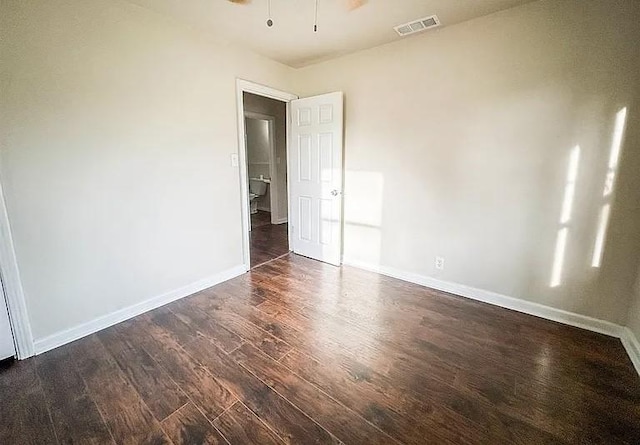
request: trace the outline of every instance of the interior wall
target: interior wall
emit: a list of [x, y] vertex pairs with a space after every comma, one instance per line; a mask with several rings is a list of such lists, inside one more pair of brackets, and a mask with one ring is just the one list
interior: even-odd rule
[[[0, 171], [34, 336], [38, 340], [242, 264], [239, 171], [230, 164], [229, 155], [238, 150], [234, 79], [239, 77], [305, 96], [338, 90], [346, 92], [345, 259], [363, 264], [385, 266], [480, 288], [624, 324], [638, 267], [640, 196], [640, 104], [639, 3], [632, 0], [545, 0], [296, 71], [236, 47], [216, 43], [194, 30], [126, 2], [101, 0], [61, 0], [54, 2], [5, 0], [0, 5]], [[614, 193], [603, 198], [617, 114], [626, 107], [627, 119]], [[276, 136], [283, 180], [286, 176], [286, 105], [276, 110], [245, 97], [247, 109], [268, 114], [282, 113]], [[602, 265], [591, 267], [602, 207], [612, 205]], [[559, 286], [550, 287], [560, 230], [566, 229], [567, 239]], [[576, 186], [569, 221], [559, 222], [570, 182]], [[575, 146], [581, 146], [575, 181], [567, 179]], [[638, 333], [638, 293], [628, 323]], [[445, 257], [444, 271], [434, 269], [435, 255]]]
[[[494, 292], [617, 323], [625, 323], [639, 259], [640, 161], [640, 50], [640, 3], [632, 0], [544, 0], [302, 69], [296, 73], [297, 93], [305, 96], [340, 90], [345, 93], [345, 261], [413, 273]], [[600, 267], [592, 267], [603, 209], [609, 204], [610, 214]], [[621, 156], [611, 169], [611, 156], [624, 108], [627, 114]], [[445, 257], [445, 270], [435, 269], [435, 256]], [[615, 177], [614, 193], [603, 192], [608, 179]]]
[[290, 91], [292, 69], [249, 52], [214, 42], [197, 31], [127, 2], [107, 0], [2, 0], [0, 8], [0, 163], [0, 172], [35, 341], [243, 264], [239, 170], [230, 163], [230, 153], [238, 153], [236, 77]]
[[638, 341], [640, 341], [640, 271], [639, 269], [634, 294], [631, 303], [628, 315], [627, 326], [632, 332], [635, 336]]
[[[265, 120], [249, 118], [245, 118], [245, 124], [247, 155], [248, 172], [249, 178], [260, 178], [260, 177], [272, 179], [270, 166], [271, 148], [270, 142], [269, 121]], [[264, 211], [271, 212], [270, 192], [268, 183], [265, 194], [258, 199], [258, 209]]]
[[[0, 360], [3, 360], [16, 354], [8, 312], [6, 301], [3, 293], [0, 291]], [[0, 285], [2, 285], [1, 281]]]
[[[286, 121], [286, 104], [283, 102], [249, 93], [244, 93], [243, 98], [245, 111], [269, 115], [275, 117], [275, 127], [276, 161], [277, 179], [276, 183], [278, 198], [278, 209], [272, 209], [276, 214], [276, 220], [282, 222], [286, 222], [288, 217], [287, 169], [287, 155], [286, 136], [287, 132]], [[270, 187], [274, 186], [273, 182]]]

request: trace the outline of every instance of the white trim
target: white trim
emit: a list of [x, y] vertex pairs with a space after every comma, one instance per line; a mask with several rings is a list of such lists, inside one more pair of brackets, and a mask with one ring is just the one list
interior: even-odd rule
[[444, 281], [425, 276], [388, 267], [371, 265], [362, 262], [345, 260], [344, 264], [395, 278], [464, 297], [535, 316], [611, 336], [621, 338], [624, 328], [614, 323], [532, 302], [464, 285]]
[[280, 90], [275, 89], [267, 86], [250, 81], [237, 78], [236, 83], [237, 87], [243, 92], [247, 92], [261, 96], [270, 98], [286, 102], [293, 100], [298, 99], [297, 95]]
[[[289, 149], [289, 138], [288, 130], [290, 117], [289, 116], [290, 111], [289, 102], [299, 97], [296, 95], [242, 79], [236, 79], [236, 92], [238, 135], [238, 146], [241, 201], [242, 229], [242, 235], [243, 243], [242, 247], [243, 259], [243, 264], [247, 272], [250, 268], [250, 241], [249, 237], [250, 227], [250, 212], [249, 208], [246, 145], [244, 115], [243, 93], [246, 92], [282, 101], [286, 103], [287, 109], [287, 174], [289, 159], [288, 155]], [[289, 245], [291, 245], [291, 236], [289, 227]]]
[[[291, 114], [291, 100], [286, 103], [286, 179], [287, 215], [287, 221], [288, 223], [288, 218], [291, 214], [291, 205], [292, 207], [291, 198], [290, 185], [291, 171], [290, 164], [292, 143], [291, 142], [291, 125], [292, 121]], [[293, 239], [293, 228], [291, 224], [288, 224], [287, 229], [287, 235], [289, 250], [292, 251]]]
[[622, 332], [621, 341], [631, 360], [638, 374], [640, 374], [640, 342], [634, 334], [628, 327], [623, 327]]
[[288, 222], [288, 218], [286, 217], [282, 218], [272, 221], [272, 224], [279, 225], [279, 224], [283, 224]]
[[345, 257], [342, 264], [377, 273], [438, 290], [531, 315], [610, 336], [620, 339], [636, 371], [640, 376], [640, 341], [628, 327], [624, 327], [611, 322], [547, 306], [516, 298], [503, 295], [497, 293], [437, 279], [414, 273], [399, 270], [391, 267], [374, 265], [363, 262], [350, 260]]
[[15, 254], [9, 219], [6, 207], [2, 186], [0, 185], [0, 271], [4, 288], [4, 295], [6, 300], [14, 342], [18, 359], [25, 359], [34, 355], [34, 347], [31, 327], [19, 270]]
[[245, 273], [244, 265], [239, 265], [212, 276], [195, 282], [180, 288], [127, 307], [49, 336], [35, 341], [35, 353], [40, 354], [104, 329], [154, 309], [198, 292]]

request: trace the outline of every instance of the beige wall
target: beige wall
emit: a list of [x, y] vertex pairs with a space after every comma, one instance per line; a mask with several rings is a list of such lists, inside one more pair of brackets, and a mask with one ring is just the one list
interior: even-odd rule
[[[624, 323], [638, 264], [638, 220], [640, 205], [640, 125], [639, 78], [640, 1], [553, 0], [537, 2], [300, 70], [296, 75], [298, 95], [304, 96], [342, 89], [346, 98], [345, 169], [345, 227], [344, 254], [347, 261], [399, 270], [483, 289], [618, 323]], [[614, 197], [602, 197], [617, 112], [628, 107], [628, 122]], [[571, 219], [565, 224], [560, 223], [571, 150], [580, 145], [580, 154]], [[591, 267], [600, 210], [609, 201], [612, 211], [602, 267]], [[558, 234], [565, 226], [568, 234], [560, 286], [550, 287]], [[445, 256], [445, 270], [435, 270], [434, 256]]]
[[[0, 12], [0, 172], [33, 329], [37, 340], [242, 264], [239, 170], [230, 166], [229, 154], [238, 150], [235, 93], [236, 76], [305, 96], [340, 89], [346, 93], [345, 176], [345, 259], [393, 268], [496, 292], [624, 324], [638, 267], [640, 196], [640, 51], [640, 3], [633, 0], [545, 0], [297, 71], [251, 53], [213, 42], [188, 28], [125, 2], [101, 0], [4, 0]], [[627, 106], [628, 120], [614, 196], [602, 198], [617, 112]], [[581, 150], [571, 221], [560, 225], [570, 152], [578, 144]], [[613, 207], [602, 268], [590, 267], [600, 212], [608, 201]], [[568, 238], [561, 285], [549, 287], [558, 231], [565, 226]], [[434, 269], [434, 256], [445, 256], [445, 271]], [[638, 332], [638, 322], [632, 315], [629, 324]]]
[[277, 172], [277, 179], [276, 183], [278, 198], [278, 202], [277, 209], [273, 209], [276, 215], [276, 219], [280, 221], [286, 221], [288, 216], [287, 187], [286, 179], [287, 169], [286, 120], [286, 104], [280, 101], [255, 95], [250, 93], [244, 93], [244, 106], [246, 111], [264, 114], [275, 117], [276, 168]]
[[236, 76], [285, 90], [289, 89], [292, 69], [251, 53], [214, 43], [188, 28], [139, 7], [121, 1], [103, 0], [61, 0], [57, 1], [3, 0], [0, 7], [1, 175], [33, 331], [36, 340], [241, 265], [242, 259], [239, 171], [230, 165], [230, 154], [237, 151]]
[[633, 297], [631, 303], [628, 315], [627, 326], [633, 333], [638, 341], [640, 341], [640, 270], [639, 270], [635, 288], [635, 292]]

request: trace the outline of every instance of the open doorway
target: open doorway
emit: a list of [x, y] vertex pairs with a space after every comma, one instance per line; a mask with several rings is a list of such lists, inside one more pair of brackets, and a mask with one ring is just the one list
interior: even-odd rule
[[[232, 154], [232, 165], [240, 167], [243, 239], [243, 266], [248, 270], [285, 254], [289, 251], [337, 266], [341, 265], [343, 214], [342, 210], [343, 156], [343, 92], [334, 92], [300, 99], [295, 95], [238, 78], [237, 87], [239, 154]], [[249, 161], [248, 152], [254, 149], [247, 147], [247, 126], [254, 128], [256, 135], [263, 133], [263, 144], [266, 148], [259, 161]], [[278, 124], [278, 115], [283, 116], [282, 123]], [[249, 162], [256, 164], [250, 170]]]
[[287, 107], [286, 102], [243, 91], [243, 100], [249, 211], [250, 268], [252, 268], [289, 253], [288, 230], [287, 167]]

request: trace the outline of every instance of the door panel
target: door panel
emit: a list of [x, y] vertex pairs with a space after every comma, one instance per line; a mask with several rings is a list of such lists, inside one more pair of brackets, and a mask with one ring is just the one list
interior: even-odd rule
[[338, 92], [291, 101], [291, 178], [290, 182], [292, 250], [296, 253], [336, 265], [341, 264], [342, 229], [343, 103], [342, 93]]
[[298, 161], [299, 169], [299, 181], [307, 182], [311, 181], [312, 161], [312, 157], [311, 153], [312, 149], [311, 135], [299, 135], [298, 151], [299, 163]]

